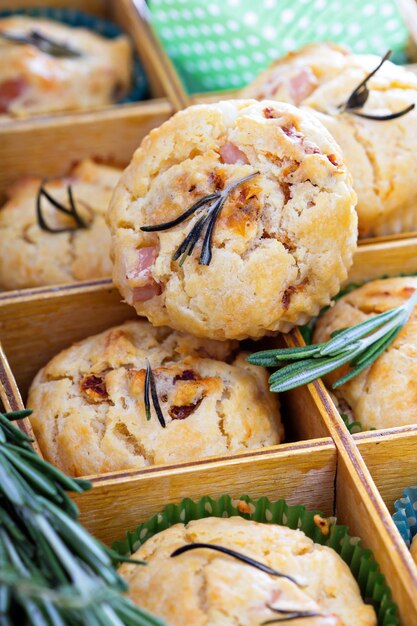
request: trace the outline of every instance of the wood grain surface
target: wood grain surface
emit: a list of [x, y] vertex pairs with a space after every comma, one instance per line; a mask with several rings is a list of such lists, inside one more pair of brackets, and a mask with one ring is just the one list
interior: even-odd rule
[[133, 528], [162, 509], [165, 504], [179, 502], [186, 497], [196, 499], [206, 495], [218, 497], [226, 493], [237, 498], [246, 493], [254, 498], [265, 496], [273, 499], [284, 498], [291, 504], [303, 504], [309, 509], [320, 510], [326, 515], [332, 515], [334, 504], [334, 484], [336, 465], [336, 451], [330, 440], [317, 440], [311, 443], [288, 444], [272, 451], [267, 449], [253, 453], [232, 456], [234, 457], [168, 467], [151, 468], [140, 471], [126, 472], [108, 477], [93, 477], [93, 491], [74, 497], [81, 510], [81, 520], [91, 532], [107, 543], [123, 537], [126, 530]]

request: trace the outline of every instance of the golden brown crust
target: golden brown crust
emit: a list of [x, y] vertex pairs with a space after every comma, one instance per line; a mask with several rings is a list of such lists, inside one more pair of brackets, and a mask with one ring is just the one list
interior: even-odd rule
[[[64, 283], [95, 278], [102, 278], [111, 276], [110, 245], [110, 236], [105, 220], [106, 210], [115, 186], [120, 176], [121, 170], [111, 167], [96, 164], [89, 160], [84, 160], [72, 170], [68, 177], [48, 182], [45, 186], [53, 197], [68, 207], [67, 184], [71, 185], [76, 206], [79, 213], [89, 225], [89, 229], [79, 229], [73, 232], [59, 233], [50, 233], [39, 228], [36, 212], [36, 198], [42, 181], [38, 179], [27, 179], [15, 184], [9, 191], [9, 200], [0, 210], [0, 289], [16, 289]], [[52, 228], [73, 227], [75, 223], [73, 219], [54, 209], [46, 198], [42, 198], [42, 213], [47, 224]]]
[[51, 20], [18, 15], [0, 19], [0, 30], [24, 35], [33, 29], [57, 42], [67, 44], [83, 54], [78, 58], [57, 58], [43, 52], [34, 46], [18, 44], [0, 38], [0, 54], [2, 61], [0, 68], [0, 121], [6, 121], [12, 117], [23, 117], [61, 111], [73, 111], [98, 107], [110, 104], [119, 99], [128, 91], [131, 79], [132, 55], [130, 44], [126, 36], [107, 39], [98, 34], [83, 28], [76, 28]]
[[[113, 277], [124, 298], [155, 325], [169, 325], [177, 329], [216, 339], [258, 337], [272, 331], [287, 330], [294, 324], [304, 322], [328, 302], [346, 276], [356, 244], [356, 216], [350, 178], [343, 164], [341, 153], [324, 128], [312, 117], [288, 105], [271, 102], [229, 101], [216, 104], [194, 106], [177, 114], [145, 138], [119, 183], [109, 209], [109, 222], [112, 233]], [[141, 232], [141, 226], [153, 225], [175, 219], [199, 199], [257, 171], [259, 175], [234, 190], [226, 203], [215, 228], [212, 260], [209, 266], [198, 264], [201, 247], [200, 242], [181, 267], [171, 258], [201, 213], [171, 229], [155, 233]], [[140, 256], [154, 256], [146, 273], [137, 270]], [[224, 147], [238, 156], [236, 162], [224, 162]], [[144, 288], [157, 287], [152, 297], [141, 297]]]
[[[134, 554], [134, 558], [147, 560], [147, 567], [123, 564], [119, 571], [129, 583], [129, 596], [137, 604], [164, 619], [173, 626], [256, 626], [276, 616], [266, 605], [287, 609], [295, 608], [320, 612], [322, 616], [293, 622], [301, 626], [306, 621], [313, 626], [375, 626], [377, 622], [373, 608], [364, 604], [360, 596], [359, 589], [348, 567], [332, 549], [313, 543], [303, 532], [272, 524], [262, 524], [237, 517], [224, 519], [212, 517], [174, 526], [153, 536]], [[170, 554], [179, 547], [198, 542], [218, 544], [249, 556], [283, 573], [302, 581], [306, 586], [301, 588], [284, 578], [276, 578], [223, 554], [206, 549], [193, 550], [171, 559]]]
[[[323, 43], [306, 46], [294, 53], [285, 56], [258, 77], [242, 93], [242, 97], [271, 98], [301, 105], [315, 114], [331, 133], [342, 149], [346, 164], [353, 176], [354, 187], [358, 197], [359, 233], [361, 237], [394, 233], [417, 229], [417, 184], [412, 166], [415, 150], [415, 138], [417, 131], [417, 110], [412, 111], [403, 117], [386, 122], [366, 120], [349, 113], [341, 113], [338, 106], [346, 102], [351, 93], [366, 75], [378, 65], [380, 58], [373, 55], [355, 55], [338, 46]], [[417, 103], [417, 79], [414, 74], [389, 62], [385, 62], [368, 84], [371, 93], [363, 110], [378, 115], [400, 111], [412, 103]]]
[[[395, 340], [379, 358], [369, 367], [350, 381], [338, 389], [338, 394], [350, 408], [355, 420], [361, 422], [364, 429], [401, 426], [417, 422], [417, 392], [415, 382], [417, 374], [417, 312], [415, 308], [409, 320]], [[352, 326], [374, 315], [403, 304], [417, 288], [417, 277], [402, 277], [373, 281], [339, 299], [334, 307], [325, 312], [319, 319], [313, 335], [313, 343], [320, 343], [328, 340], [334, 330]], [[325, 382], [330, 386], [347, 370], [347, 366], [325, 376]]]
[[[279, 443], [283, 437], [278, 398], [268, 390], [268, 375], [266, 370], [248, 364], [244, 353], [235, 354], [236, 343], [204, 340], [174, 332], [167, 328], [153, 328], [146, 321], [129, 322], [82, 341], [57, 355], [36, 376], [29, 391], [28, 404], [34, 411], [30, 420], [45, 458], [71, 475], [85, 475], [158, 464], [190, 461], [213, 455], [226, 455], [249, 448], [263, 447]], [[146, 419], [144, 400], [145, 370], [148, 358], [153, 369], [159, 399], [167, 427], [162, 429], [154, 412], [150, 420]]]

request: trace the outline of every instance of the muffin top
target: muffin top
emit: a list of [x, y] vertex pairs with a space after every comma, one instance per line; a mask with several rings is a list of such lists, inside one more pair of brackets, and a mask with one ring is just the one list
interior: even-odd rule
[[[319, 615], [306, 619], [293, 619], [294, 625], [307, 623], [312, 626], [375, 626], [377, 622], [373, 608], [363, 603], [358, 586], [348, 567], [337, 553], [330, 548], [316, 544], [301, 531], [273, 524], [262, 524], [238, 517], [224, 518], [211, 517], [173, 526], [153, 536], [134, 554], [134, 558], [146, 560], [146, 567], [123, 563], [119, 571], [129, 583], [129, 596], [133, 602], [166, 620], [171, 626], [258, 626], [267, 620], [286, 616], [272, 611], [270, 607], [283, 610], [310, 611]], [[206, 548], [194, 549], [174, 557], [170, 556], [174, 550], [186, 545], [200, 542], [219, 545], [236, 551], [293, 578], [294, 582], [286, 578], [273, 576], [228, 555]]]
[[339, 148], [324, 127], [311, 115], [287, 104], [246, 100], [193, 106], [178, 113], [145, 138], [117, 187], [110, 206], [108, 217], [112, 233], [113, 279], [126, 300], [155, 325], [166, 325], [204, 337], [217, 339], [259, 337], [271, 331], [289, 330], [292, 325], [304, 322], [316, 313], [338, 290], [347, 273], [356, 245], [355, 195]]
[[[130, 44], [126, 36], [108, 39], [85, 28], [75, 28], [57, 21], [34, 17], [17, 15], [0, 19], [0, 33], [4, 33], [9, 38], [0, 37], [0, 118], [17, 117], [59, 111], [66, 111], [82, 109], [109, 104], [123, 97], [129, 89], [131, 79], [132, 55]], [[26, 37], [26, 42], [12, 40]]]
[[[33, 411], [31, 422], [44, 457], [67, 473], [78, 476], [157, 464], [190, 461], [213, 455], [227, 455], [236, 451], [278, 444], [283, 436], [278, 399], [269, 392], [267, 371], [247, 364], [245, 353], [239, 352], [236, 343], [202, 340], [164, 328], [153, 328], [148, 322], [138, 320], [129, 322], [79, 342], [56, 356], [38, 373], [31, 386], [27, 404]], [[150, 415], [147, 420], [145, 396], [146, 370], [148, 360], [153, 374], [155, 392], [165, 426], [160, 423], [151, 388], [149, 405]]]
[[[67, 209], [71, 206], [68, 191], [70, 185], [77, 213], [88, 228], [80, 227], [75, 218], [54, 207], [48, 198], [42, 194], [40, 201], [41, 216], [46, 224], [41, 228], [37, 212], [37, 197], [42, 183], [41, 179], [25, 179], [16, 183], [9, 191], [9, 200], [0, 210], [0, 289], [16, 289], [107, 277], [111, 276], [110, 245], [110, 236], [105, 219], [107, 208], [114, 188], [121, 175], [121, 169], [97, 164], [89, 160], [84, 160], [72, 170], [67, 177], [46, 182], [43, 186], [52, 198]], [[63, 228], [69, 228], [67, 232], [50, 232]]]
[[[242, 91], [242, 97], [272, 98], [309, 108], [329, 130], [342, 149], [346, 165], [352, 174], [355, 190], [358, 196], [359, 234], [365, 236], [398, 232], [417, 228], [417, 213], [415, 209], [417, 198], [417, 184], [413, 170], [414, 147], [417, 130], [417, 110], [415, 109], [396, 119], [377, 121], [363, 118], [341, 108], [355, 89], [381, 62], [381, 58], [374, 55], [354, 55], [341, 46], [325, 43], [311, 44], [285, 56], [260, 75]], [[386, 60], [368, 83], [369, 95], [364, 106], [357, 112], [381, 116], [398, 112], [417, 102], [417, 78], [414, 74]]]
[[[417, 312], [415, 308], [408, 321], [393, 342], [374, 363], [338, 389], [335, 395], [339, 403], [341, 412], [352, 413], [354, 419], [360, 422], [364, 429], [394, 427], [417, 423], [417, 390], [415, 382], [417, 374]], [[326, 311], [318, 320], [312, 340], [313, 344], [327, 341], [333, 331], [352, 326], [374, 315], [404, 304], [417, 288], [417, 277], [402, 277], [372, 281], [342, 297], [336, 303], [334, 307]], [[324, 380], [329, 386], [348, 370], [348, 365], [327, 375]]]

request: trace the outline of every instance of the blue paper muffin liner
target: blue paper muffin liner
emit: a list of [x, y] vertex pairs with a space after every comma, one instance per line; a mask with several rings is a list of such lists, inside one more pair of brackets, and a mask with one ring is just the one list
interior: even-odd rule
[[[81, 27], [89, 29], [106, 38], [111, 39], [115, 38], [125, 33], [115, 24], [106, 20], [90, 15], [78, 10], [67, 8], [38, 7], [36, 8], [18, 8], [15, 10], [0, 10], [0, 19], [14, 15], [26, 15], [34, 17], [40, 17], [57, 21], [73, 27]], [[143, 67], [137, 54], [135, 52], [133, 58], [132, 81], [132, 88], [128, 95], [113, 104], [123, 104], [135, 102], [148, 98], [149, 94], [149, 83]]]
[[417, 533], [417, 486], [413, 486], [405, 489], [401, 498], [395, 501], [394, 506], [396, 511], [393, 515], [393, 519], [400, 533], [409, 548], [413, 538]]

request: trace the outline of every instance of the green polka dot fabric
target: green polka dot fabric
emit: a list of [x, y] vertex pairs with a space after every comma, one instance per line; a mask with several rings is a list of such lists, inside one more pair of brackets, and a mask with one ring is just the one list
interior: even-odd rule
[[150, 0], [149, 5], [154, 27], [189, 93], [240, 88], [249, 82], [276, 58], [309, 42], [328, 40], [348, 45], [354, 52], [384, 54], [388, 48], [393, 50], [393, 61], [404, 62], [407, 31], [394, 0]]

